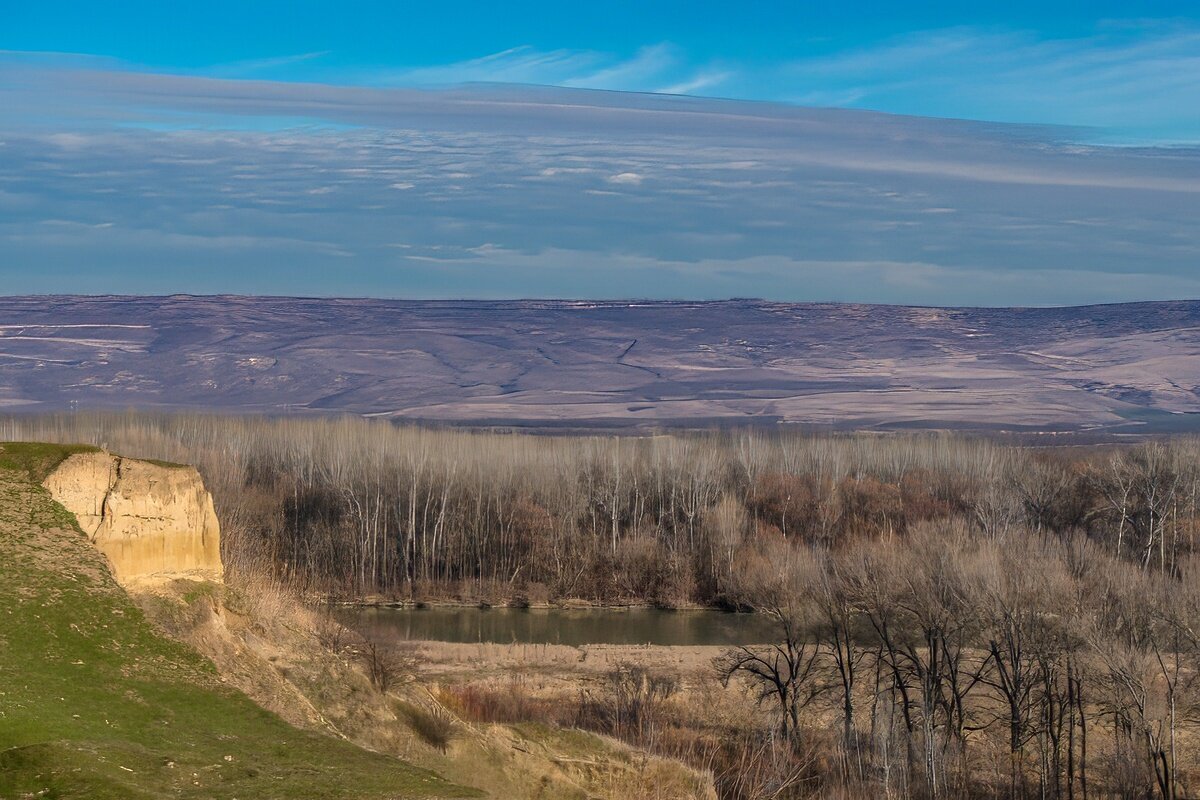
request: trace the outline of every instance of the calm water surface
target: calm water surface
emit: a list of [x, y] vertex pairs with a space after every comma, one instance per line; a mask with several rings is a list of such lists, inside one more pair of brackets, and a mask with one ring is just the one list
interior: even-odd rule
[[769, 619], [753, 614], [729, 613], [711, 610], [668, 611], [653, 609], [535, 609], [434, 607], [419, 609], [366, 608], [341, 611], [344, 621], [376, 640], [428, 640], [461, 643], [509, 643], [583, 645], [588, 644], [730, 645], [766, 643], [775, 640]]

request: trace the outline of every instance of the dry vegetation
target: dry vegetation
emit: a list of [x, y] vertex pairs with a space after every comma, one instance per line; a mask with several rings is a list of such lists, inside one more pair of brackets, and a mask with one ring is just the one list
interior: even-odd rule
[[[649, 757], [623, 744], [585, 732], [536, 724], [482, 724], [448, 707], [425, 672], [430, 657], [415, 644], [374, 641], [339, 623], [329, 608], [307, 608], [269, 582], [244, 580], [243, 572], [222, 584], [201, 583], [188, 579], [140, 586], [132, 596], [159, 628], [211, 660], [222, 683], [232, 685], [295, 726], [352, 742], [367, 750], [395, 756], [482, 791], [485, 796], [515, 800], [708, 800], [713, 797], [708, 777], [672, 759]], [[350, 770], [340, 775], [344, 785], [353, 786], [357, 776]]]
[[84, 442], [200, 466], [215, 495], [226, 535], [226, 560], [234, 573], [266, 570], [297, 591], [332, 595], [512, 602], [577, 598], [676, 605], [698, 603], [754, 608], [777, 621], [775, 645], [727, 650], [707, 670], [759, 709], [733, 724], [703, 714], [704, 694], [681, 692], [675, 675], [623, 666], [569, 704], [468, 686], [447, 689], [444, 701], [469, 719], [587, 727], [708, 769], [724, 798], [877, 797], [1184, 798], [1198, 792], [1196, 675], [1200, 660], [1200, 599], [1194, 538], [1200, 517], [1200, 443], [1184, 440], [1081, 450], [1034, 450], [957, 437], [812, 437], [754, 432], [641, 438], [543, 437], [405, 428], [365, 421], [76, 415], [0, 422], [0, 438]]

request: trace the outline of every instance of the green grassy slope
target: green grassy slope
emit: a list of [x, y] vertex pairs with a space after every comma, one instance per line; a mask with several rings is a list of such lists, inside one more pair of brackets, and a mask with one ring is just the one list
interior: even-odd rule
[[222, 683], [211, 664], [186, 647], [159, 635], [107, 571], [102, 556], [87, 543], [70, 515], [33, 481], [67, 454], [50, 446], [0, 445], [0, 798], [44, 797], [129, 798], [399, 798], [475, 796], [470, 792], [393, 758], [367, 752], [341, 740], [296, 730]]

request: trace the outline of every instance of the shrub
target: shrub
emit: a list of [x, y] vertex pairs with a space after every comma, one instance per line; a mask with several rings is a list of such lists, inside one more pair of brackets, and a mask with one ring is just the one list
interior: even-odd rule
[[456, 734], [455, 722], [449, 714], [435, 709], [427, 709], [412, 703], [398, 702], [396, 708], [417, 736], [430, 745], [444, 752]]
[[398, 683], [401, 679], [414, 673], [416, 665], [415, 653], [408, 647], [401, 647], [378, 642], [368, 638], [356, 652], [373, 686], [381, 693], [386, 693]]
[[438, 693], [438, 700], [462, 717], [475, 722], [507, 724], [526, 722], [538, 722], [546, 724], [560, 724], [572, 716], [564, 711], [563, 705], [536, 698], [521, 685], [513, 683], [501, 688], [484, 687], [473, 685], [448, 686]]

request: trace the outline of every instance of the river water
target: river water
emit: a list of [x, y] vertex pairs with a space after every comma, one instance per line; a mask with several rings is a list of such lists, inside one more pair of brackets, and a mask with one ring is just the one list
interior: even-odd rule
[[760, 615], [706, 610], [674, 611], [642, 608], [532, 609], [453, 607], [423, 608], [364, 608], [339, 611], [342, 621], [378, 641], [438, 641], [458, 643], [508, 643], [581, 645], [596, 644], [713, 645], [722, 646], [768, 643], [776, 639], [770, 620]]

